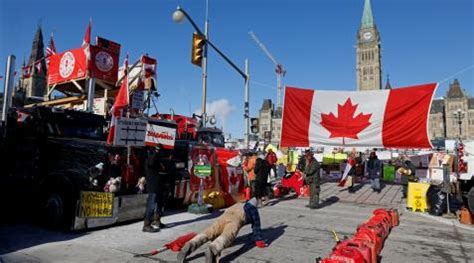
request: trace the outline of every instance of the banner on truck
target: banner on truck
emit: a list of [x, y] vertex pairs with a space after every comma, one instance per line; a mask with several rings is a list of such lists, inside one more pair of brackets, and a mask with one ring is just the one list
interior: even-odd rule
[[148, 123], [146, 129], [145, 145], [148, 146], [156, 146], [160, 144], [161, 145], [165, 148], [174, 148], [176, 132], [176, 128], [174, 127], [168, 127], [161, 125], [150, 123]]
[[116, 146], [145, 146], [145, 137], [147, 126], [147, 122], [144, 120], [135, 119], [127, 118], [120, 118], [117, 122], [117, 126], [115, 129], [115, 133], [113, 145]]

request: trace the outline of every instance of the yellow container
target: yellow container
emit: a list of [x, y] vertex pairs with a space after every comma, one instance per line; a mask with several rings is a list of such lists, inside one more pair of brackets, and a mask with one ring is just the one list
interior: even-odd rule
[[421, 183], [409, 182], [408, 186], [407, 203], [407, 208], [413, 211], [422, 212], [427, 212], [428, 209], [427, 198], [426, 194], [430, 185], [429, 183]]

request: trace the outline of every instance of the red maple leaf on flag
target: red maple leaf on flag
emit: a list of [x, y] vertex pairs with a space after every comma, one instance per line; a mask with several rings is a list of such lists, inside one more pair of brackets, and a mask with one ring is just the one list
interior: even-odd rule
[[331, 133], [330, 138], [342, 137], [344, 145], [344, 138], [358, 139], [358, 133], [359, 133], [366, 128], [371, 124], [369, 121], [372, 114], [366, 114], [360, 113], [354, 117], [355, 112], [358, 106], [358, 104], [353, 105], [349, 97], [343, 105], [338, 104], [338, 116], [336, 117], [332, 112], [328, 114], [321, 113], [321, 120], [320, 124]]

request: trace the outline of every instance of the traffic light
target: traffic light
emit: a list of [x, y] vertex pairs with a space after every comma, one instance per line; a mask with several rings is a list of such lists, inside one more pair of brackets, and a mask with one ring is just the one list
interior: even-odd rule
[[258, 133], [259, 133], [259, 119], [257, 118], [251, 118], [251, 122], [250, 126], [251, 132], [255, 134]]
[[205, 43], [206, 41], [204, 36], [196, 33], [194, 33], [193, 36], [192, 49], [191, 60], [192, 64], [196, 65], [200, 67], [202, 66], [202, 62], [204, 50]]

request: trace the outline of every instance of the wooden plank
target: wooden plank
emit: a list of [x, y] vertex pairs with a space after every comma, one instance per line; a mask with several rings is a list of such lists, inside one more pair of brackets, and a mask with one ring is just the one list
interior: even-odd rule
[[[358, 190], [354, 193], [352, 194], [350, 198], [347, 199], [347, 201], [351, 202], [355, 202], [360, 196], [366, 193], [368, 192], [366, 191], [371, 191], [371, 188], [366, 186], [367, 185], [361, 185], [362, 188]], [[356, 184], [355, 187], [359, 187], [359, 184]]]

